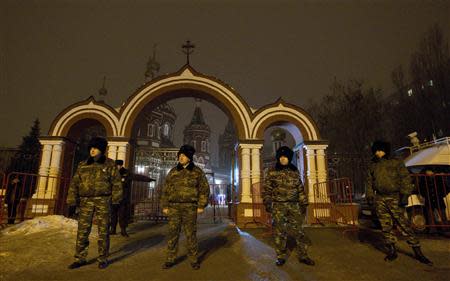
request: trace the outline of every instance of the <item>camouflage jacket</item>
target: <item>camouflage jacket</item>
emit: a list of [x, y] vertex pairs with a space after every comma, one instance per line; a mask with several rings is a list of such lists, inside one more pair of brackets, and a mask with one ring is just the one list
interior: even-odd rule
[[200, 209], [207, 206], [210, 192], [209, 184], [203, 171], [191, 162], [185, 169], [181, 164], [179, 164], [170, 170], [165, 180], [165, 183], [163, 188], [161, 202], [162, 208], [167, 208], [170, 203], [197, 203]]
[[277, 164], [276, 167], [269, 169], [266, 173], [264, 183], [264, 189], [262, 193], [263, 201], [266, 206], [271, 204], [273, 202], [298, 202], [302, 205], [307, 205], [308, 201], [304, 186], [300, 178], [299, 170], [294, 165], [290, 164], [286, 167]]
[[91, 157], [86, 161], [80, 162], [70, 184], [67, 199], [67, 205], [78, 205], [80, 197], [87, 197], [110, 196], [112, 197], [112, 204], [118, 204], [122, 199], [122, 183], [120, 174], [113, 160], [102, 156], [96, 163]]
[[412, 193], [414, 187], [411, 182], [409, 173], [404, 164], [403, 161], [396, 159], [386, 159], [382, 158], [372, 162], [369, 167], [366, 182], [366, 197], [373, 197], [375, 192], [379, 195], [396, 195], [400, 194], [404, 195], [408, 195]]

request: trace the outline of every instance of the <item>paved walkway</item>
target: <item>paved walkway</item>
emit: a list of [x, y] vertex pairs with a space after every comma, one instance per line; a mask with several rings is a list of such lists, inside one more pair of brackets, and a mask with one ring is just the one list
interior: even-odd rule
[[71, 264], [75, 240], [75, 233], [43, 232], [20, 236], [13, 236], [0, 235], [0, 281], [37, 280], [207, 280], [280, 280], [284, 281], [297, 280], [447, 280], [450, 275], [450, 240], [439, 237], [422, 239], [424, 252], [436, 265], [432, 267], [422, 265], [411, 257], [412, 252], [405, 242], [400, 243], [400, 254], [398, 260], [392, 263], [383, 262], [384, 254], [378, 250], [377, 235], [371, 231], [345, 232], [341, 229], [325, 228], [307, 228], [306, 232], [312, 240], [310, 255], [318, 264], [313, 267], [298, 263], [295, 254], [291, 255], [285, 265], [281, 268], [274, 265], [275, 254], [270, 237], [262, 229], [242, 230], [228, 222], [217, 224], [200, 224], [198, 235], [202, 263], [199, 271], [192, 270], [185, 255], [184, 238], [181, 242], [179, 264], [168, 270], [162, 270], [161, 266], [164, 260], [166, 224], [137, 223], [130, 226], [130, 237], [112, 236], [111, 247], [111, 264], [106, 270], [99, 270], [95, 261], [97, 250], [95, 239], [91, 239], [89, 257], [93, 263], [75, 270], [68, 270], [66, 265]]

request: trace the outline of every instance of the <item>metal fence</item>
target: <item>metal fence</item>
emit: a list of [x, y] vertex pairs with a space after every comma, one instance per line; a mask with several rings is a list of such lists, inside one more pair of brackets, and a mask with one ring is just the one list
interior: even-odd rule
[[26, 173], [13, 172], [6, 175], [2, 173], [3, 181], [3, 185], [0, 191], [0, 223], [8, 223], [12, 224], [18, 221], [22, 221], [26, 219], [52, 214], [68, 215], [68, 211], [65, 202], [69, 184], [69, 180], [61, 177], [44, 176]]
[[313, 185], [314, 202], [310, 203], [310, 210], [312, 214], [308, 216], [311, 224], [333, 224], [347, 226], [356, 226], [358, 223], [358, 218], [359, 204], [353, 203], [353, 192], [352, 183], [349, 178], [340, 178], [318, 183]]
[[424, 231], [431, 228], [442, 229], [448, 229], [450, 225], [450, 174], [446, 173], [437, 173], [432, 175], [422, 174], [415, 174], [411, 175], [412, 181], [415, 185], [414, 194], [408, 198], [408, 204], [406, 208], [407, 213], [411, 221], [412, 227], [418, 231]]

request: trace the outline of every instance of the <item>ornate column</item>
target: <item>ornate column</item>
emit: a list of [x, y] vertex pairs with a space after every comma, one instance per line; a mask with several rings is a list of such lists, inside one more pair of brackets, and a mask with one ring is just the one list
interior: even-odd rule
[[[310, 202], [315, 202], [317, 198], [314, 198], [314, 185], [320, 183], [326, 182], [327, 178], [327, 171], [325, 154], [325, 150], [328, 145], [320, 142], [319, 143], [305, 144], [306, 153], [307, 161], [307, 178], [309, 194], [308, 195]], [[323, 197], [327, 195], [326, 185], [322, 185], [324, 186], [319, 191]]]
[[316, 164], [315, 153], [314, 149], [309, 146], [305, 146], [306, 154], [307, 169], [306, 176], [306, 182], [308, 190], [308, 201], [311, 202], [315, 202], [314, 193], [314, 186], [317, 182]]
[[249, 145], [244, 144], [240, 144], [241, 152], [241, 165], [242, 165], [240, 174], [241, 178], [241, 198], [240, 202], [243, 203], [250, 203], [252, 202], [251, 193], [251, 185], [250, 170], [251, 166], [250, 159], [250, 147], [247, 146]]
[[123, 160], [124, 162], [124, 166], [128, 167], [127, 163], [128, 161], [127, 157], [129, 148], [129, 143], [127, 142], [123, 142], [122, 144], [118, 145], [117, 159]]
[[115, 137], [113, 138], [108, 140], [108, 153], [107, 151], [108, 158], [110, 158], [114, 160], [118, 160], [119, 159], [124, 161], [124, 165], [126, 168], [128, 163], [127, 163], [129, 159], [128, 155], [129, 151], [129, 143], [128, 139], [124, 138]]
[[49, 174], [50, 161], [51, 159], [52, 145], [47, 142], [49, 141], [41, 140], [40, 141], [40, 142], [42, 146], [42, 153], [39, 171], [39, 175], [46, 176]]
[[327, 174], [325, 149], [327, 148], [327, 145], [317, 145], [316, 153], [317, 161], [317, 174], [318, 182], [325, 182], [327, 179]]
[[107, 155], [108, 158], [115, 160], [117, 159], [117, 151], [118, 149], [117, 144], [112, 142], [108, 142]]
[[64, 140], [51, 138], [52, 139], [44, 139], [44, 138], [39, 140], [43, 147], [40, 167], [39, 170], [39, 176], [37, 180], [37, 188], [33, 198], [46, 198], [48, 199], [53, 198], [56, 192], [56, 186], [55, 177], [60, 177], [61, 167], [61, 161], [64, 144]]
[[60, 179], [59, 178], [61, 175], [61, 162], [63, 151], [64, 144], [64, 140], [55, 140], [53, 143], [50, 163], [48, 183], [46, 191], [45, 198], [54, 198], [57, 193], [59, 186]]
[[253, 198], [253, 203], [260, 203], [262, 202], [261, 197], [261, 188], [260, 184], [261, 180], [261, 162], [260, 155], [261, 155], [260, 151], [262, 147], [262, 144], [256, 144], [252, 146], [251, 151], [251, 183]]

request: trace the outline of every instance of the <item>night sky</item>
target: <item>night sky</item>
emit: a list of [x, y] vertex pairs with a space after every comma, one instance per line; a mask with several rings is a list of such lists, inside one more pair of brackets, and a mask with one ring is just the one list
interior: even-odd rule
[[[450, 39], [450, 1], [230, 1], [146, 1], [42, 0], [38, 1], [0, 0], [0, 91], [1, 97], [0, 120], [1, 135], [0, 146], [17, 146], [37, 116], [42, 122], [43, 134], [47, 133], [51, 121], [63, 108], [97, 93], [106, 75], [108, 95], [105, 101], [116, 108], [143, 83], [146, 63], [155, 43], [157, 43], [157, 58], [161, 65], [160, 74], [175, 72], [182, 67], [186, 60], [180, 46], [189, 38], [196, 46], [190, 64], [199, 72], [219, 78], [233, 87], [254, 108], [273, 102], [280, 96], [287, 101], [301, 106], [328, 93], [333, 79], [344, 80], [355, 78], [365, 79], [369, 85], [382, 88], [387, 92], [392, 91], [391, 72], [399, 63], [407, 67], [411, 53], [416, 50], [420, 37], [432, 24], [437, 23], [443, 28], [446, 38]], [[226, 121], [222, 114], [213, 114], [214, 107], [205, 105], [205, 118], [212, 124], [214, 135], [223, 130]], [[195, 102], [181, 104], [178, 100], [173, 104], [179, 112], [179, 119], [189, 119]], [[181, 130], [185, 124], [178, 123], [177, 130]], [[186, 107], [184, 112], [179, 111], [181, 107]]]

